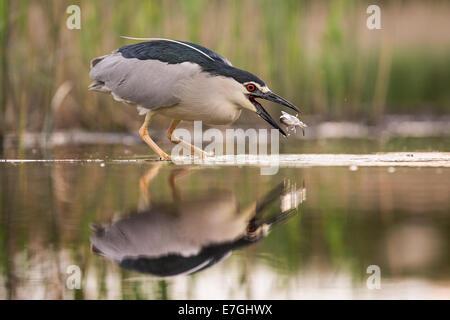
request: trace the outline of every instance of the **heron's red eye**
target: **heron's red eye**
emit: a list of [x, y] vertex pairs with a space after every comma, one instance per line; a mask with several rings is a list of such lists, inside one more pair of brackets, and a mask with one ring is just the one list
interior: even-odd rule
[[249, 85], [246, 85], [247, 90], [250, 92], [256, 91], [254, 90], [256, 89], [255, 85], [251, 84], [247, 84]]

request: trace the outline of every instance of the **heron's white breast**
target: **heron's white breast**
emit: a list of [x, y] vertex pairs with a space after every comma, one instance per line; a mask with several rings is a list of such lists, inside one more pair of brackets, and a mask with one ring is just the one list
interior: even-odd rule
[[239, 83], [232, 79], [221, 76], [212, 76], [205, 72], [201, 72], [190, 78], [179, 82], [175, 90], [175, 94], [180, 102], [174, 106], [157, 109], [157, 112], [168, 117], [181, 120], [193, 121], [198, 120], [202, 121], [206, 124], [219, 125], [223, 125], [232, 123], [239, 118], [242, 108], [236, 103], [241, 97], [242, 91]]

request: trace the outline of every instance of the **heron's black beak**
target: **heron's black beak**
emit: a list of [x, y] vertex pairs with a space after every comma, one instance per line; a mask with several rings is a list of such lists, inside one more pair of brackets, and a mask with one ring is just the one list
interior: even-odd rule
[[280, 131], [285, 137], [286, 135], [284, 130], [280, 128], [280, 127], [265, 109], [254, 98], [259, 98], [274, 102], [285, 106], [299, 113], [301, 112], [298, 108], [288, 101], [274, 93], [270, 91], [265, 93], [261, 92], [256, 92], [249, 95], [249, 99], [255, 107], [257, 111], [256, 111], [258, 115], [269, 123], [274, 127]]
[[279, 130], [284, 136], [287, 136], [286, 133], [277, 123], [270, 115], [262, 106], [259, 102], [257, 102], [253, 96], [250, 96], [249, 99], [255, 107], [256, 109], [256, 113], [262, 118], [270, 124], [275, 128]]
[[270, 91], [266, 93], [259, 93], [258, 96], [260, 98], [277, 103], [285, 106], [295, 111], [300, 114], [301, 113], [299, 109], [294, 105], [288, 101], [274, 93]]

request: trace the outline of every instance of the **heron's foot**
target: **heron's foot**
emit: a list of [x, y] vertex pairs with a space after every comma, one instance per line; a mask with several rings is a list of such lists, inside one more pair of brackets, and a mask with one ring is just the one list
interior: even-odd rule
[[171, 156], [170, 156], [167, 154], [163, 152], [163, 153], [158, 156], [160, 156], [159, 159], [161, 161], [168, 161], [172, 160]]
[[185, 141], [184, 140], [173, 135], [174, 130], [181, 121], [182, 120], [173, 120], [171, 124], [166, 133], [166, 135], [169, 140], [170, 141], [175, 144], [181, 144], [185, 149], [190, 150], [190, 155], [192, 156], [196, 155], [200, 157], [203, 160], [209, 157], [214, 157], [214, 155], [211, 155], [207, 153], [201, 149]]

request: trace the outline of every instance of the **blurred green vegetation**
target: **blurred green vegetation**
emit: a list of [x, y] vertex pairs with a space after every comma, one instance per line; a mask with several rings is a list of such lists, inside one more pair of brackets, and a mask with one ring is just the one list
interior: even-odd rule
[[[91, 130], [127, 131], [137, 129], [140, 121], [134, 109], [115, 102], [108, 96], [87, 91], [89, 62], [93, 57], [106, 54], [119, 47], [132, 42], [119, 36], [162, 37], [192, 41], [213, 49], [226, 56], [235, 66], [251, 71], [265, 80], [272, 89], [299, 105], [306, 116], [315, 115], [319, 120], [334, 119], [347, 119], [375, 122], [380, 120], [384, 114], [441, 115], [450, 112], [450, 34], [450, 3], [443, 1], [410, 1], [380, 2], [382, 30], [367, 30], [366, 23], [368, 2], [355, 0], [313, 1], [286, 0], [282, 1], [262, 0], [231, 1], [208, 0], [98, 1], [0, 0], [1, 85], [0, 108], [3, 132], [50, 131], [54, 128], [81, 128]], [[66, 29], [67, 7], [71, 4], [78, 4], [81, 9], [81, 30]], [[58, 88], [68, 80], [73, 88], [61, 106], [51, 107], [51, 101]], [[251, 115], [243, 115], [240, 121], [248, 123], [257, 119]]]

